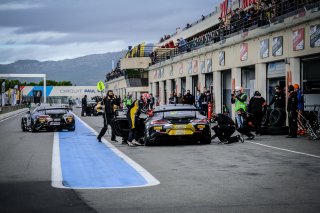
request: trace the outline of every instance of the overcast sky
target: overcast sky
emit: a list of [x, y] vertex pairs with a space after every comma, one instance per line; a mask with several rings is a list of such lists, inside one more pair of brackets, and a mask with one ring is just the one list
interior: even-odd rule
[[0, 64], [9, 63], [22, 59], [33, 59], [42, 61], [47, 60], [59, 60], [67, 58], [73, 58], [90, 54], [111, 52], [118, 51], [125, 49], [130, 45], [135, 45], [144, 41], [148, 43], [153, 43], [158, 41], [160, 37], [166, 34], [173, 34], [177, 27], [185, 27], [186, 23], [191, 23], [200, 18], [202, 14], [206, 15], [213, 11], [221, 0], [0, 0]]

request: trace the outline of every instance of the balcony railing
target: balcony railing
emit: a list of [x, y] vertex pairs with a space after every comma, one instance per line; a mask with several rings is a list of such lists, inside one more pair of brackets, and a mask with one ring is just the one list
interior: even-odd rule
[[152, 64], [155, 64], [177, 56], [215, 43], [222, 42], [229, 38], [239, 34], [245, 33], [258, 27], [268, 26], [273, 23], [283, 22], [284, 19], [298, 14], [304, 14], [308, 10], [315, 10], [320, 11], [320, 0], [312, 0], [300, 1], [286, 0], [277, 4], [269, 5], [259, 5], [260, 9], [255, 12], [253, 4], [244, 10], [239, 9], [237, 14], [232, 14], [226, 17], [225, 20], [212, 27], [214, 30], [186, 39], [188, 41], [184, 44], [174, 48], [158, 48], [151, 54]]

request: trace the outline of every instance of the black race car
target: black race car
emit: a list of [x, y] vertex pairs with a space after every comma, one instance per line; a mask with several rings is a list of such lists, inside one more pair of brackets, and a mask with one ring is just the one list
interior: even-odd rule
[[60, 130], [65, 129], [71, 131], [75, 131], [75, 121], [74, 116], [71, 112], [71, 109], [63, 106], [37, 106], [33, 111], [29, 111], [22, 117], [21, 121], [21, 125], [22, 131], [30, 131], [34, 132], [42, 130], [48, 131], [49, 130]]
[[[178, 140], [186, 140], [195, 142], [199, 142], [203, 144], [211, 144], [211, 134], [209, 121], [205, 116], [201, 115], [198, 109], [195, 106], [178, 104], [176, 105], [168, 105], [158, 106], [149, 117], [141, 116], [138, 122], [139, 136], [144, 138], [144, 142], [146, 146], [158, 143], [159, 142], [174, 142]], [[112, 120], [111, 125], [116, 135], [126, 138], [128, 137], [129, 127], [128, 120], [125, 112], [119, 112], [117, 116]]]

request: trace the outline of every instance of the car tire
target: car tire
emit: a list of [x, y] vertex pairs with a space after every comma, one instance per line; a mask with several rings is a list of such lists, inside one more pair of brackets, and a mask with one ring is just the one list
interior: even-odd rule
[[205, 139], [200, 141], [200, 144], [211, 144], [211, 138], [207, 139]]
[[145, 136], [144, 137], [144, 145], [147, 146], [151, 146], [152, 145], [149, 139]]
[[26, 132], [27, 130], [25, 126], [25, 118], [22, 118], [21, 121], [21, 128], [23, 132]]

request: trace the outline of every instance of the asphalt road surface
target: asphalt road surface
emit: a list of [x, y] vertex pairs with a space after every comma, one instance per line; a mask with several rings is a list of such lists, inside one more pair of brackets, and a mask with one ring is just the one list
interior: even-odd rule
[[[286, 139], [282, 136], [267, 136], [257, 137], [253, 142], [237, 143], [226, 145], [217, 143], [217, 139], [210, 145], [185, 144], [148, 147], [129, 147], [121, 144], [121, 138], [118, 143], [111, 143], [118, 149], [142, 167], [161, 183], [160, 184], [146, 187], [127, 188], [74, 189], [52, 188], [52, 160], [54, 133], [50, 132], [31, 133], [20, 131], [20, 115], [0, 123], [0, 212], [138, 212], [209, 212], [320, 212], [320, 141], [310, 141], [303, 138], [295, 139]], [[100, 131], [102, 124], [102, 117], [82, 117], [80, 118], [96, 131]], [[80, 145], [77, 137], [69, 137], [68, 142], [76, 149]], [[96, 147], [97, 140], [86, 142]], [[102, 150], [106, 144], [99, 144]], [[79, 115], [79, 108], [74, 111]], [[104, 138], [110, 140], [109, 134]], [[63, 132], [65, 137], [69, 132]], [[95, 171], [99, 173], [99, 167]]]

